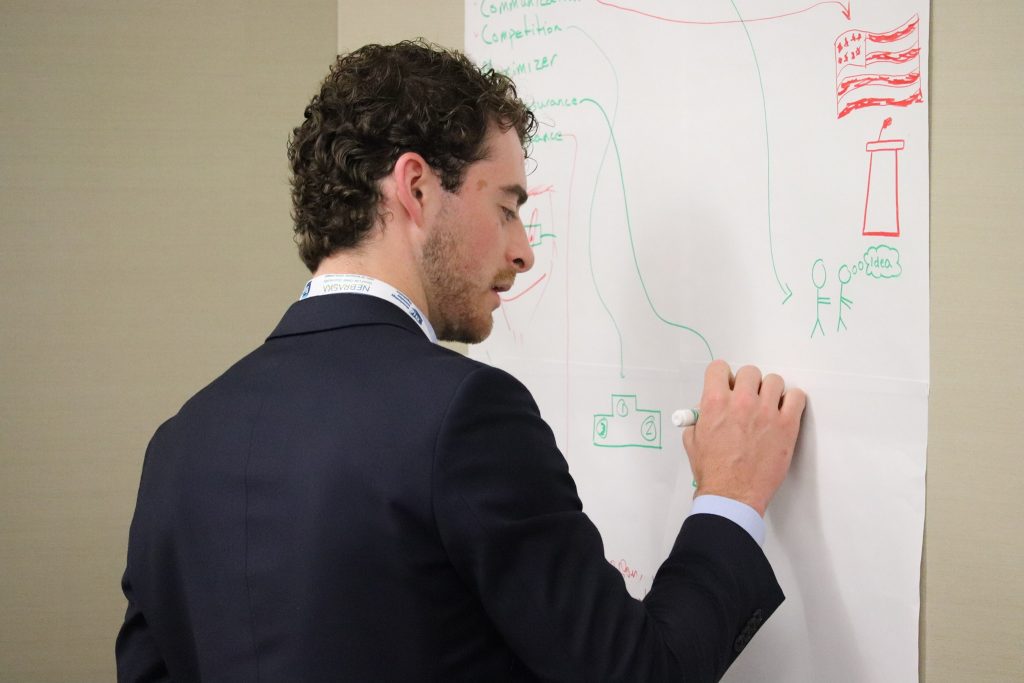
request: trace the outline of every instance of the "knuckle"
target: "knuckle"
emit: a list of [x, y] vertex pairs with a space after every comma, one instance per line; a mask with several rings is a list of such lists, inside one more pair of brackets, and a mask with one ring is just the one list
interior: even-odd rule
[[793, 413], [789, 414], [780, 414], [781, 424], [787, 435], [791, 440], [795, 440], [798, 434], [801, 422], [801, 415], [798, 413]]
[[746, 412], [752, 412], [757, 410], [759, 403], [755, 394], [747, 392], [736, 392], [733, 397], [731, 404], [737, 411]]
[[799, 389], [792, 389], [786, 393], [786, 400], [793, 403], [793, 406], [797, 414], [801, 414], [806, 404], [807, 398], [805, 392]]
[[701, 403], [701, 409], [705, 412], [716, 412], [722, 410], [725, 406], [727, 402], [727, 395], [723, 392], [717, 391], [713, 391], [703, 396]]
[[780, 416], [780, 412], [778, 406], [775, 402], [765, 399], [759, 401], [758, 407], [759, 411], [763, 417], [771, 421], [777, 420]]

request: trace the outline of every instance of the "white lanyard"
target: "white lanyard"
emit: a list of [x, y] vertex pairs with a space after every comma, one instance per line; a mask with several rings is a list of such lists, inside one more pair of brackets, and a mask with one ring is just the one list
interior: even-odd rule
[[356, 274], [324, 274], [308, 281], [301, 295], [300, 300], [319, 295], [341, 293], [362, 294], [376, 297], [391, 302], [409, 315], [419, 326], [430, 341], [436, 344], [438, 340], [430, 322], [407, 296], [389, 284], [368, 276]]

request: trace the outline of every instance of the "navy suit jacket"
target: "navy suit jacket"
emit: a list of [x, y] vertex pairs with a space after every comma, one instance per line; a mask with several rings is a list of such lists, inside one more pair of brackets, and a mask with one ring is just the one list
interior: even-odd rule
[[631, 598], [618, 571], [606, 561], [599, 532], [585, 514], [563, 457], [527, 389], [508, 374], [431, 343], [396, 305], [368, 296], [334, 294], [296, 302], [264, 344], [192, 398], [156, 432], [146, 453], [122, 586], [129, 605], [115, 648], [120, 681], [454, 681], [549, 680], [608, 681], [716, 681], [783, 597], [762, 549], [740, 527], [721, 517], [699, 514], [688, 518], [644, 601]]

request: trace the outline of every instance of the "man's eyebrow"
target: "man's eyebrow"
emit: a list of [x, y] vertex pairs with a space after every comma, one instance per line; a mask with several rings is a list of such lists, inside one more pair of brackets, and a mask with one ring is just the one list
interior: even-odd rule
[[515, 197], [517, 201], [517, 206], [521, 206], [528, 200], [528, 194], [525, 188], [517, 184], [507, 185], [500, 188], [500, 190]]

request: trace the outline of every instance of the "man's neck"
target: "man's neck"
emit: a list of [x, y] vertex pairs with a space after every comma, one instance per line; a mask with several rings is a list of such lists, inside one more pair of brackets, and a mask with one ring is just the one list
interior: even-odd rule
[[389, 264], [380, 263], [385, 259], [375, 258], [375, 253], [360, 249], [358, 250], [340, 251], [322, 260], [313, 277], [331, 274], [353, 274], [364, 275], [384, 282], [397, 289], [412, 300], [415, 305], [429, 318], [430, 314], [422, 286], [414, 268], [406, 267], [396, 267], [395, 259]]

